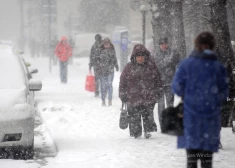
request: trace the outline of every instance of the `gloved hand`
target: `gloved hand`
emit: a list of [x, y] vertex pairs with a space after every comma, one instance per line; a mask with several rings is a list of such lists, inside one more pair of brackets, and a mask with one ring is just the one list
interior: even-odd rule
[[116, 67], [116, 71], [119, 71], [119, 67]]

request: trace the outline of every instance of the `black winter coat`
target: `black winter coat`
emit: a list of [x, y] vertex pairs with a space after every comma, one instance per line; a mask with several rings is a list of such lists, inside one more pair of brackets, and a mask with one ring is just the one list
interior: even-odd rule
[[102, 76], [106, 76], [112, 73], [114, 73], [114, 66], [117, 69], [119, 69], [117, 58], [115, 52], [116, 51], [112, 48], [108, 48], [110, 49], [102, 49], [100, 55], [98, 62], [98, 64], [100, 71], [100, 75]]
[[89, 66], [90, 70], [93, 66], [94, 70], [94, 71], [98, 71], [99, 67], [99, 63], [101, 50], [101, 42], [96, 41], [93, 45], [90, 52], [90, 59]]

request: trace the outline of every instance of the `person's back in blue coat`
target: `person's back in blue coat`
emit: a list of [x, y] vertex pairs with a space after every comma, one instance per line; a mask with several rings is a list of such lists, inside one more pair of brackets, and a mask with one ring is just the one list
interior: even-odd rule
[[221, 120], [220, 115], [220, 109], [223, 101], [227, 99], [228, 93], [228, 81], [225, 67], [218, 61], [216, 55], [212, 50], [206, 48], [201, 51], [196, 50], [192, 52], [192, 54], [181, 62], [173, 79], [172, 88], [173, 92], [179, 96], [183, 98], [184, 106], [184, 114], [183, 118], [184, 124], [184, 136], [178, 136], [178, 148], [185, 148], [188, 150], [193, 151], [197, 150], [202, 151], [217, 152], [219, 147], [220, 139]]

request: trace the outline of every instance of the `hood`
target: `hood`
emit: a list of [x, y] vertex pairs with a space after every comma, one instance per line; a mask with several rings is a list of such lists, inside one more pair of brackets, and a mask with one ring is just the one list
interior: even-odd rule
[[150, 52], [146, 49], [144, 45], [140, 44], [136, 44], [133, 49], [132, 54], [130, 60], [133, 62], [135, 62], [135, 59], [137, 55], [142, 55], [146, 57], [146, 59], [147, 61], [150, 57]]
[[23, 89], [0, 89], [0, 111], [1, 109], [10, 108], [16, 104], [26, 103], [26, 88], [21, 88]]
[[67, 37], [63, 36], [62, 36], [60, 41], [63, 42], [67, 42], [68, 41]]

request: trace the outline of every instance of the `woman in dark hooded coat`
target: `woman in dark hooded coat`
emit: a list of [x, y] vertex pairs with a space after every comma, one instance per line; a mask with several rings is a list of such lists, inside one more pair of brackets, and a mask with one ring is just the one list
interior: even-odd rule
[[137, 44], [134, 48], [131, 56], [131, 60], [125, 67], [122, 73], [120, 78], [119, 91], [119, 96], [123, 103], [127, 103], [127, 107], [130, 121], [129, 122], [130, 137], [131, 136], [138, 138], [142, 135], [142, 130], [141, 117], [142, 115], [144, 131], [145, 138], [151, 137], [150, 131], [151, 132], [157, 131], [157, 126], [154, 120], [153, 111], [155, 105], [157, 101], [158, 95], [162, 86], [162, 83], [160, 78], [160, 74], [157, 67], [151, 60], [151, 56], [149, 51], [141, 44]]

